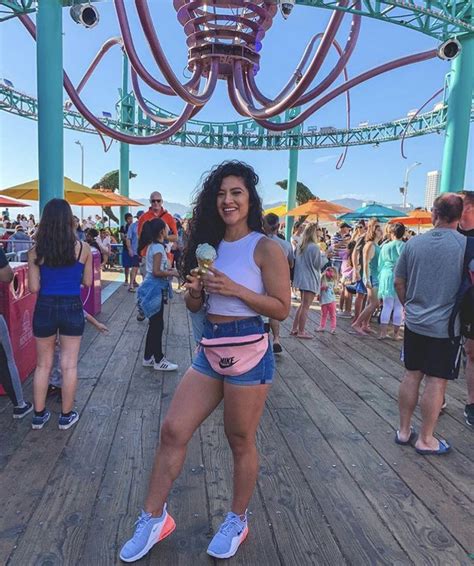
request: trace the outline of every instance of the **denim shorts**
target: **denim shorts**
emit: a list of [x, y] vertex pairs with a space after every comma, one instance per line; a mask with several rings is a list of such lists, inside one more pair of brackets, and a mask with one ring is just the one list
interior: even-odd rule
[[66, 336], [82, 336], [84, 331], [85, 322], [82, 302], [79, 296], [44, 296], [40, 295], [37, 300], [33, 320], [33, 333], [36, 338], [46, 338], [58, 334]]
[[[257, 365], [249, 371], [239, 376], [226, 376], [218, 373], [211, 367], [202, 348], [198, 351], [191, 367], [196, 371], [205, 375], [233, 385], [253, 385], [270, 384], [273, 379], [275, 365], [272, 347], [269, 340], [269, 346], [266, 353]], [[254, 317], [226, 323], [213, 324], [207, 320], [204, 325], [203, 338], [209, 338], [238, 337], [264, 333], [264, 324], [261, 317]]]

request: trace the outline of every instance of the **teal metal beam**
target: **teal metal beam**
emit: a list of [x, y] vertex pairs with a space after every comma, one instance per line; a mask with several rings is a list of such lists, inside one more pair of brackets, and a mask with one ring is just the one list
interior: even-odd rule
[[356, 2], [350, 2], [345, 6], [341, 5], [338, 0], [296, 0], [297, 5], [343, 11], [348, 13], [357, 14], [400, 26], [428, 35], [442, 41], [459, 34], [474, 32], [474, 23], [469, 17], [472, 4], [472, 0], [463, 1], [429, 0], [374, 0], [363, 0], [360, 9], [356, 9]]
[[[289, 152], [289, 161], [287, 193], [287, 211], [292, 210], [296, 205], [297, 178], [298, 172], [298, 149], [292, 148]], [[286, 216], [285, 236], [287, 241], [290, 242], [294, 223], [294, 217], [290, 216]]]
[[63, 198], [64, 193], [63, 184], [64, 175], [63, 162], [63, 69], [62, 46], [62, 7], [59, 0], [41, 0], [38, 7], [37, 18], [37, 78], [38, 100], [38, 148], [39, 170], [39, 205], [41, 214], [46, 203], [53, 198]]
[[[457, 35], [474, 32], [474, 23], [470, 18], [473, 0], [460, 1], [434, 0], [362, 0], [360, 9], [356, 9], [356, 2], [351, 2], [346, 6], [341, 6], [337, 0], [296, 0], [296, 5], [344, 11], [354, 13], [400, 26], [428, 35], [442, 41]], [[34, 0], [0, 0], [0, 21], [22, 14], [28, 14], [35, 10]], [[71, 0], [65, 0], [61, 3], [66, 7], [71, 5]]]
[[[287, 211], [292, 210], [296, 205], [298, 166], [298, 135], [304, 127], [301, 125], [288, 132], [292, 135], [292, 145], [289, 152], [289, 163], [287, 189]], [[294, 221], [294, 217], [290, 216], [286, 216], [285, 236], [287, 241], [291, 241], [291, 238]], [[286, 111], [285, 120], [286, 121], [296, 118], [301, 112], [300, 106]]]
[[[304, 131], [297, 134], [298, 149], [318, 149], [365, 145], [374, 145], [399, 140], [405, 131], [407, 138], [436, 133], [440, 134], [445, 130], [447, 107], [438, 103], [435, 110], [421, 114], [414, 119], [408, 117], [388, 122], [347, 129], [339, 129], [332, 127], [320, 128], [316, 131]], [[251, 120], [244, 120], [231, 123], [216, 123], [193, 120], [187, 123], [184, 129], [162, 144], [201, 148], [222, 149], [227, 148], [277, 151], [282, 150], [286, 151], [294, 146], [295, 134], [269, 132]], [[0, 110], [34, 120], [38, 120], [38, 103], [34, 97], [0, 84]], [[140, 136], [157, 133], [161, 130], [133, 105], [133, 97], [129, 96], [129, 116], [124, 124], [120, 119], [101, 118], [102, 122], [112, 128], [124, 131]], [[76, 111], [64, 109], [64, 128], [97, 135], [97, 131]], [[149, 106], [163, 116], [170, 117], [175, 115], [148, 102]], [[471, 121], [474, 122], [474, 104], [471, 110]], [[120, 101], [118, 108], [120, 112]]]
[[[129, 197], [129, 181], [130, 159], [130, 149], [129, 145], [120, 141], [120, 157], [119, 180], [119, 191], [122, 196]], [[127, 113], [128, 111], [126, 101], [128, 94], [129, 87], [128, 86], [129, 64], [127, 56], [124, 51], [123, 55], [122, 78], [122, 89], [121, 96], [122, 96], [120, 108], [121, 112], [121, 121], [123, 125], [127, 120]], [[125, 214], [130, 211], [128, 207], [121, 207], [120, 212], [122, 225], [125, 225]]]
[[469, 144], [470, 116], [474, 91], [474, 34], [458, 38], [462, 46], [461, 54], [453, 61], [450, 75], [447, 118], [441, 177], [441, 192], [458, 192], [464, 189], [465, 175]]

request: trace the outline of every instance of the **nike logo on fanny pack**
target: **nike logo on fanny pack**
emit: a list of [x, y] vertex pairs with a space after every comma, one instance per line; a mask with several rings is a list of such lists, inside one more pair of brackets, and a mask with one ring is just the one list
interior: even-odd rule
[[219, 362], [219, 367], [223, 369], [229, 368], [236, 364], [237, 362], [234, 357], [229, 357], [231, 358], [221, 358]]

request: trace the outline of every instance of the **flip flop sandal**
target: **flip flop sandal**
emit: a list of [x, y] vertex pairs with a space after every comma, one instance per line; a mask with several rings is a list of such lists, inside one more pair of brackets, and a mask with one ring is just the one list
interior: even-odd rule
[[293, 329], [290, 333], [290, 336], [297, 336], [297, 331], [293, 331]]
[[414, 444], [416, 441], [418, 436], [415, 430], [411, 426], [411, 432], [409, 437], [408, 440], [404, 441], [400, 440], [399, 435], [399, 430], [396, 431], [395, 438], [395, 443], [399, 445], [405, 446]]
[[439, 439], [439, 448], [436, 450], [431, 450], [419, 449], [415, 447], [415, 449], [418, 454], [427, 456], [432, 455], [443, 455], [448, 453], [451, 449], [451, 445], [447, 442], [444, 440]]
[[305, 339], [309, 340], [314, 338], [315, 337], [309, 334], [297, 334], [296, 337], [300, 339]]

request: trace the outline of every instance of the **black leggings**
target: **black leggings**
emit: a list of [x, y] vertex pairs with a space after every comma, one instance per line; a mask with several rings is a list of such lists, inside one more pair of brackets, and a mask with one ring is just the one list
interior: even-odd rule
[[149, 319], [149, 325], [146, 338], [145, 353], [145, 359], [150, 359], [153, 355], [155, 362], [159, 363], [163, 357], [162, 344], [162, 338], [164, 327], [164, 304], [162, 300], [160, 311]]
[[14, 387], [12, 376], [10, 370], [6, 353], [4, 347], [0, 342], [0, 384], [4, 389], [7, 395], [13, 404], [14, 406], [18, 406], [23, 399], [19, 399]]

